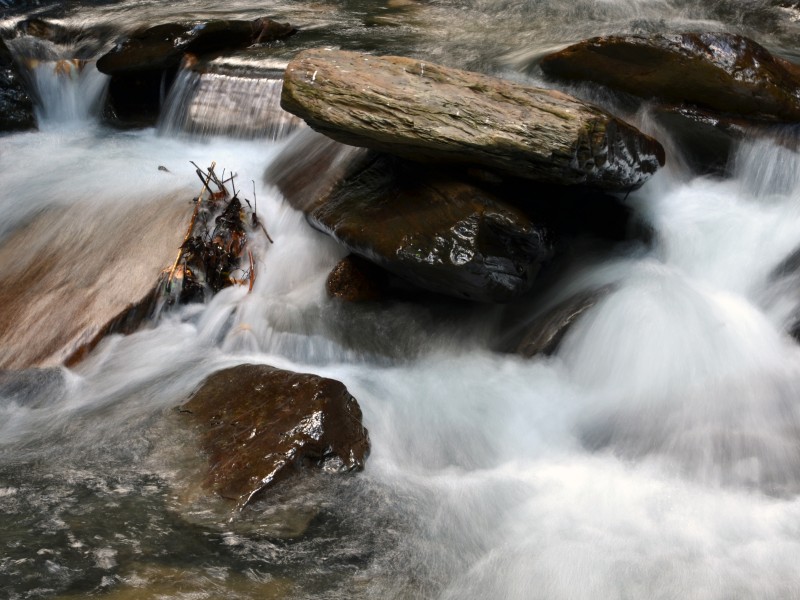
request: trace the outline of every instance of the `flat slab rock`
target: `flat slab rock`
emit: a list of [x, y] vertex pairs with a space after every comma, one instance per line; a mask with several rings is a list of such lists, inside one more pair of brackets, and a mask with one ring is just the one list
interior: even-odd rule
[[628, 124], [595, 107], [560, 92], [533, 87], [404, 57], [371, 55], [354, 52], [318, 49], [300, 52], [286, 68], [281, 106], [304, 119], [312, 128], [340, 142], [387, 152], [418, 161], [477, 164], [505, 174], [564, 185], [585, 184], [609, 190], [626, 190], [640, 186], [666, 161], [662, 145]]
[[239, 507], [243, 507], [270, 486], [302, 468], [313, 468], [334, 472], [344, 472], [362, 469], [369, 451], [368, 431], [362, 425], [360, 407], [341, 382], [313, 375], [296, 373], [264, 365], [246, 364], [216, 372], [210, 376], [181, 408], [181, 413], [191, 418], [196, 424], [204, 451], [208, 454], [209, 469], [203, 485], [221, 496], [236, 501]]
[[573, 81], [591, 81], [644, 98], [654, 97], [667, 103], [687, 104], [728, 114], [769, 121], [797, 121], [800, 117], [800, 90], [795, 72], [797, 67], [771, 55], [763, 46], [745, 37], [733, 34], [708, 32], [671, 34], [611, 36], [591, 38], [542, 58], [541, 69], [552, 78]]

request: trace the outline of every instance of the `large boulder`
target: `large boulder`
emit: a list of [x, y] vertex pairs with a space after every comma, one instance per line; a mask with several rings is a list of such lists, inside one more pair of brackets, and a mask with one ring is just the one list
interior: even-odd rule
[[264, 365], [246, 364], [216, 372], [207, 378], [179, 411], [195, 423], [209, 461], [205, 484], [207, 488], [243, 507], [253, 501], [265, 490], [303, 468], [313, 468], [331, 472], [345, 472], [362, 469], [369, 451], [368, 431], [362, 425], [360, 407], [341, 382], [309, 374], [300, 374]]
[[515, 176], [564, 185], [584, 184], [611, 190], [626, 190], [640, 186], [664, 163], [664, 150], [658, 142], [601, 110], [562, 93], [519, 84], [404, 57], [380, 57], [348, 51], [310, 50], [298, 54], [286, 69], [282, 98], [282, 108], [303, 118], [311, 127], [342, 143], [388, 152], [418, 161], [448, 163], [470, 163]]
[[522, 211], [474, 185], [439, 170], [428, 170], [387, 155], [372, 155], [307, 214], [309, 222], [317, 228], [331, 235], [352, 252], [425, 289], [465, 299], [487, 302], [508, 302], [529, 290], [542, 263], [550, 257], [550, 247], [545, 231], [531, 222]]
[[0, 37], [0, 131], [21, 130], [34, 128], [36, 124], [34, 113], [33, 102], [24, 85], [23, 80], [10, 51], [5, 42]]
[[795, 121], [800, 119], [800, 90], [797, 79], [783, 61], [775, 58], [762, 46], [746, 37], [727, 33], [683, 33], [679, 34], [633, 35], [600, 37], [586, 40], [544, 57], [541, 62], [543, 72], [552, 78], [570, 81], [590, 81], [640, 97], [657, 99], [670, 104], [691, 105], [699, 108], [761, 121]]

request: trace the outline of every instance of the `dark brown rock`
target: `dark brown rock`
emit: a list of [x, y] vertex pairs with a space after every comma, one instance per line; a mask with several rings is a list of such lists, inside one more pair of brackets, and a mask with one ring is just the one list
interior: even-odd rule
[[428, 162], [477, 164], [505, 174], [563, 185], [586, 184], [604, 189], [625, 190], [641, 186], [665, 161], [661, 144], [603, 111], [567, 95], [403, 57], [380, 57], [348, 51], [311, 50], [299, 53], [286, 69], [281, 107], [303, 118], [312, 128], [340, 142], [395, 154], [414, 160]]
[[542, 70], [552, 78], [570, 81], [591, 81], [644, 98], [654, 98], [672, 104], [688, 104], [702, 109], [766, 121], [795, 121], [800, 119], [800, 91], [797, 80], [781, 61], [772, 56], [764, 47], [746, 37], [725, 33], [685, 33], [673, 34], [613, 36], [592, 38], [545, 57], [541, 63]]
[[34, 128], [36, 124], [32, 99], [27, 91], [21, 74], [6, 43], [0, 37], [0, 131], [24, 130]]
[[296, 29], [287, 23], [281, 24], [266, 18], [251, 21], [221, 20], [195, 24], [179, 23], [162, 24], [135, 32], [97, 60], [97, 69], [112, 76], [109, 86], [109, 100], [113, 114], [119, 121], [140, 124], [151, 124], [158, 115], [165, 91], [171, 87], [182, 59], [190, 55], [194, 61], [197, 56], [212, 55], [227, 50], [240, 48], [284, 38], [294, 34]]
[[185, 53], [200, 55], [231, 49], [247, 47], [255, 43], [262, 43], [287, 37], [297, 31], [291, 25], [277, 23], [265, 17], [251, 21], [221, 20], [195, 24], [175, 23], [163, 24], [137, 31], [97, 61], [97, 70], [110, 75], [140, 71], [150, 71], [177, 67]]
[[125, 124], [144, 125], [154, 125], [159, 115], [163, 98], [163, 90], [170, 88], [176, 76], [176, 69], [144, 70], [118, 74], [111, 77], [108, 90], [108, 98], [111, 120], [115, 120]]
[[373, 264], [358, 256], [350, 255], [341, 260], [331, 271], [326, 281], [326, 290], [331, 297], [350, 302], [370, 302], [380, 300], [383, 296], [386, 283], [385, 272]]
[[357, 402], [340, 382], [308, 374], [300, 374], [263, 365], [241, 365], [217, 372], [210, 376], [179, 410], [196, 422], [210, 466], [204, 485], [223, 497], [236, 501], [239, 507], [244, 507], [263, 491], [302, 468], [314, 468], [332, 472], [344, 472], [362, 469], [369, 451], [368, 433], [361, 423], [361, 412]]
[[728, 166], [732, 155], [739, 143], [749, 134], [765, 134], [769, 132], [764, 125], [759, 126], [740, 117], [732, 117], [687, 106], [661, 105], [653, 107], [652, 111], [657, 123], [666, 129], [680, 150], [681, 156], [695, 172], [723, 174]]
[[529, 290], [542, 263], [550, 257], [550, 246], [543, 229], [533, 224], [523, 212], [489, 193], [440, 170], [426, 170], [417, 165], [385, 155], [373, 155], [365, 158], [360, 168], [341, 182], [307, 214], [310, 223], [335, 238], [352, 252], [425, 289], [461, 298], [486, 302], [508, 302]]

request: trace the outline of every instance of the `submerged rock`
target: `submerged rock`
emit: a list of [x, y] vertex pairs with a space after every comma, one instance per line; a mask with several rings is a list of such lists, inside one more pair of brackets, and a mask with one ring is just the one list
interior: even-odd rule
[[579, 43], [547, 56], [541, 62], [541, 68], [549, 77], [571, 81], [591, 81], [640, 97], [657, 99], [671, 104], [690, 105], [707, 110], [764, 121], [797, 121], [800, 117], [800, 91], [797, 78], [786, 68], [785, 62], [775, 58], [761, 45], [743, 36], [726, 33], [684, 33], [680, 34], [635, 35], [596, 37]]
[[204, 483], [206, 487], [244, 507], [269, 487], [302, 468], [314, 468], [332, 472], [344, 472], [362, 469], [369, 451], [368, 433], [361, 423], [361, 412], [357, 402], [340, 382], [309, 374], [300, 374], [264, 365], [241, 365], [212, 374], [181, 408], [181, 413], [190, 417], [196, 424], [209, 459], [209, 470]]
[[75, 204], [63, 209], [52, 209], [38, 215], [26, 225], [7, 237], [0, 246], [0, 354], [0, 368], [22, 368], [59, 365], [108, 330], [109, 323], [121, 318], [132, 308], [132, 304], [149, 295], [162, 270], [174, 260], [176, 249], [181, 243], [193, 207], [182, 200], [190, 194], [177, 194], [156, 200], [133, 198], [130, 203], [112, 210], [99, 210], [89, 202]]
[[5, 42], [0, 37], [0, 131], [22, 130], [34, 128], [36, 124], [32, 100], [23, 83], [23, 79]]
[[566, 335], [577, 321], [588, 311], [596, 305], [612, 291], [611, 285], [595, 290], [590, 290], [570, 296], [545, 312], [536, 316], [530, 321], [520, 328], [523, 332], [521, 336], [515, 336], [518, 340], [510, 350], [522, 356], [529, 358], [542, 355], [549, 356], [556, 353]]
[[298, 54], [286, 69], [281, 106], [306, 120], [311, 127], [340, 142], [383, 151], [419, 161], [476, 164], [510, 175], [565, 185], [584, 184], [611, 190], [625, 190], [642, 185], [665, 161], [663, 148], [658, 142], [603, 111], [560, 92], [541, 89], [403, 57], [380, 57], [348, 51], [310, 50]]
[[438, 171], [430, 171], [386, 155], [366, 157], [360, 168], [340, 183], [307, 214], [310, 223], [335, 238], [352, 252], [425, 289], [466, 299], [488, 302], [507, 302], [529, 290], [541, 264], [550, 257], [550, 247], [543, 229], [531, 222], [523, 212], [475, 186]]
[[159, 130], [166, 132], [188, 132], [199, 136], [218, 135], [240, 138], [264, 138], [275, 141], [287, 136], [303, 123], [299, 118], [281, 109], [280, 99], [283, 71], [275, 69], [266, 69], [256, 72], [252, 69], [245, 74], [241, 74], [232, 69], [228, 72], [214, 65], [211, 71], [207, 65], [195, 65], [179, 73], [166, 104], [169, 109], [162, 114], [159, 120]]
[[355, 255], [349, 255], [340, 261], [330, 272], [326, 281], [326, 289], [329, 296], [349, 302], [367, 302], [380, 300], [384, 295], [384, 289], [386, 285], [386, 272], [370, 262]]

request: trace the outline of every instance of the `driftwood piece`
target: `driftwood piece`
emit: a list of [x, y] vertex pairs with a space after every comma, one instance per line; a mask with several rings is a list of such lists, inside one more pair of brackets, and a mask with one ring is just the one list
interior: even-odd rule
[[311, 50], [300, 53], [286, 68], [281, 106], [304, 119], [312, 128], [340, 142], [396, 154], [413, 160], [478, 164], [506, 174], [563, 185], [586, 184], [609, 190], [624, 190], [642, 185], [666, 160], [660, 143], [603, 111], [560, 92], [516, 84], [512, 82], [403, 57], [380, 57], [348, 51]]

